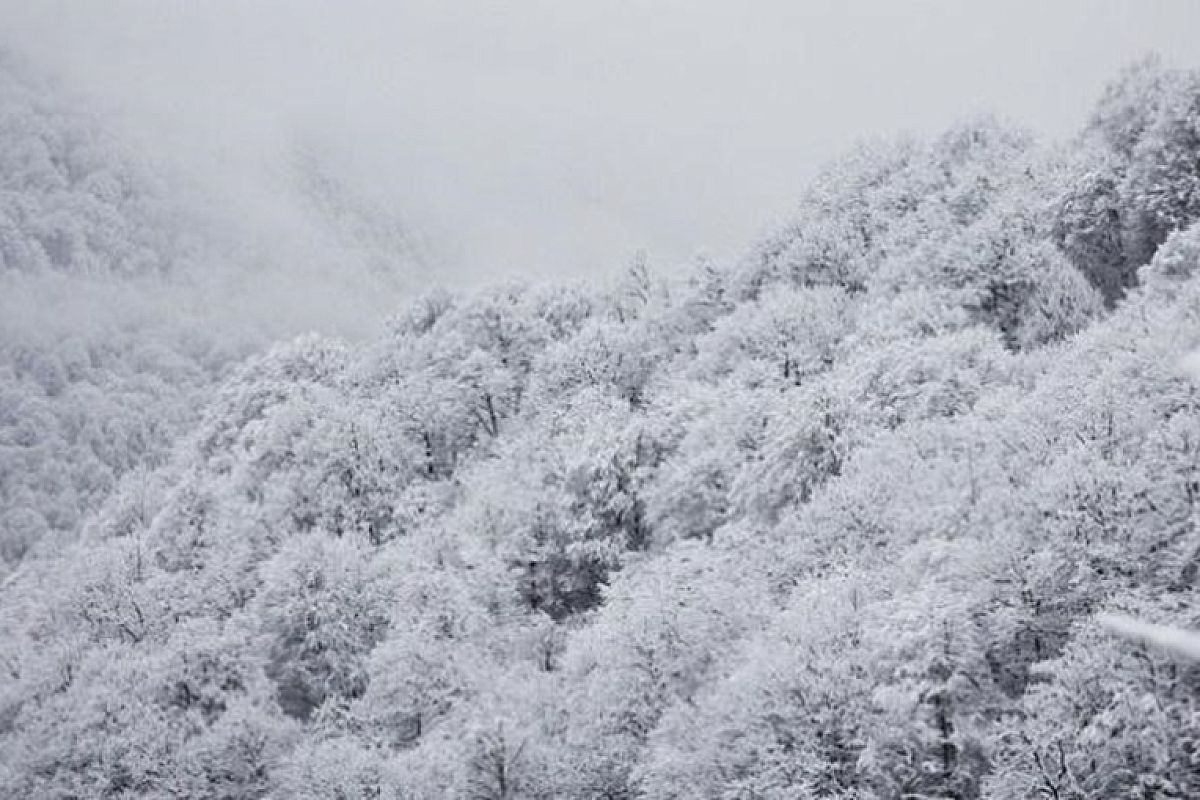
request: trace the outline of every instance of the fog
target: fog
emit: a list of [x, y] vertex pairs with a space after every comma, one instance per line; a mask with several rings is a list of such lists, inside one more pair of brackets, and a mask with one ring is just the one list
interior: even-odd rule
[[1200, 577], [1200, 0], [887, 0], [384, 2], [341, 0], [0, 0], [0, 798], [538, 799], [1200, 797], [1200, 714]]
[[1055, 138], [1077, 128], [1103, 84], [1121, 65], [1152, 50], [1184, 68], [1199, 62], [1200, 4], [1186, 0], [964, 2], [823, 2], [701, 3], [672, 1], [583, 3], [303, 2], [196, 3], [147, 0], [6, 2], [1, 43], [104, 112], [120, 136], [194, 193], [189, 200], [279, 263], [335, 265], [345, 247], [313, 228], [290, 174], [298, 159], [313, 158], [344, 196], [402, 222], [410, 244], [409, 282], [475, 283], [510, 276], [593, 276], [617, 273], [641, 250], [658, 269], [671, 270], [703, 250], [721, 259], [735, 254], [788, 205], [820, 164], [864, 135], [935, 131], [971, 113], [992, 112]]

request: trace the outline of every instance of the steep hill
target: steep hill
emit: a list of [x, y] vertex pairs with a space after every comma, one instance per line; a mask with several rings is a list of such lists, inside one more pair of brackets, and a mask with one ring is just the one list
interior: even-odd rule
[[90, 517], [80, 540], [26, 562], [0, 592], [0, 795], [40, 797], [652, 798], [1187, 797], [1200, 795], [1200, 667], [1110, 636], [1094, 620], [1108, 610], [1195, 628], [1200, 560], [1200, 394], [1179, 365], [1200, 342], [1200, 77], [1146, 62], [1120, 76], [1071, 146], [1047, 147], [992, 119], [968, 122], [933, 140], [864, 145], [829, 167], [801, 198], [793, 218], [732, 265], [699, 264], [687, 280], [665, 283], [638, 267], [610, 290], [508, 286], [459, 295], [432, 291], [392, 319], [387, 335], [356, 344], [308, 335], [239, 363], [161, 465], [127, 476]]

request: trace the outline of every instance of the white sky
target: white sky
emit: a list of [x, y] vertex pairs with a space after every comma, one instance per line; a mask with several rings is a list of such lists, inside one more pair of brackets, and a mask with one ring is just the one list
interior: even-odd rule
[[436, 0], [409, 2], [176, 2], [172, 0], [0, 0], [0, 39], [118, 115], [126, 135], [171, 165], [208, 182], [210, 197], [236, 210], [243, 222], [278, 217], [269, 176], [283, 154], [301, 143], [334, 153], [357, 187], [396, 208], [433, 243], [443, 280], [476, 280], [516, 274], [579, 276], [620, 270], [639, 248], [659, 267], [671, 268], [700, 250], [733, 256], [773, 219], [781, 216], [817, 166], [865, 135], [935, 131], [971, 114], [991, 111], [1057, 138], [1077, 129], [1104, 83], [1126, 62], [1155, 50], [1176, 66], [1200, 67], [1200, 0], [803, 0], [752, 2], [540, 0], [477, 3]]

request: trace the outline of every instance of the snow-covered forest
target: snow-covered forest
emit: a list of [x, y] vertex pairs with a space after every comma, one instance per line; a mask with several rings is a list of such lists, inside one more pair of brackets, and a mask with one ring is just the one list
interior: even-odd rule
[[[390, 287], [399, 300], [381, 337], [298, 336], [309, 322], [248, 315], [212, 289], [214, 272], [255, 264], [255, 242], [222, 242], [143, 162], [12, 60], [0, 61], [0, 798], [728, 798], [1055, 798], [1200, 798], [1200, 664], [1114, 634], [1099, 622], [1113, 613], [1177, 628], [1200, 628], [1200, 193], [1200, 74], [1146, 59], [1116, 75], [1075, 138], [1051, 143], [988, 116], [932, 136], [863, 141], [798, 190], [792, 215], [730, 262], [699, 259], [685, 276], [662, 276], [640, 261], [607, 285], [510, 283], [472, 290], [411, 292], [393, 267], [417, 257], [402, 225], [324, 177], [318, 158], [294, 160], [323, 242]], [[266, 303], [269, 273], [239, 292], [240, 303]]]

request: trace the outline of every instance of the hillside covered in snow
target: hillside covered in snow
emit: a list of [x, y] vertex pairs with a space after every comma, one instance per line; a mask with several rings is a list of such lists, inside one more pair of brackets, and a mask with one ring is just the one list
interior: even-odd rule
[[[733, 263], [698, 262], [685, 278], [662, 279], [640, 264], [607, 288], [511, 284], [468, 292], [429, 291], [408, 302], [376, 338], [291, 337], [301, 325], [238, 326], [239, 316], [191, 306], [217, 263], [255, 264], [254, 247], [219, 248], [139, 163], [7, 72], [0, 76], [0, 739], [0, 796], [36, 798], [757, 798], [1084, 798], [1200, 796], [1200, 666], [1113, 636], [1096, 622], [1105, 613], [1200, 628], [1200, 389], [1184, 364], [1200, 342], [1200, 75], [1144, 61], [1116, 77], [1076, 139], [1052, 145], [990, 118], [968, 121], [935, 138], [863, 143], [829, 166], [800, 195], [792, 216]], [[378, 275], [409, 246], [401, 225], [338, 191], [308, 159], [296, 161], [325, 239]], [[65, 311], [53, 326], [26, 319], [52, 302]]]

